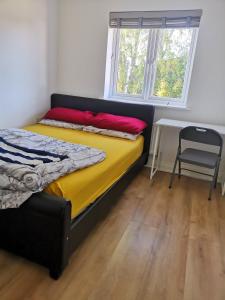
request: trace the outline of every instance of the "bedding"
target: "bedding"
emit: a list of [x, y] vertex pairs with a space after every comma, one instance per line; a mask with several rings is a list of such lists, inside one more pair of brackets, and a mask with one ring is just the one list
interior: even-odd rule
[[94, 113], [90, 111], [84, 111], [73, 109], [66, 108], [60, 107], [50, 109], [44, 117], [44, 119], [48, 119], [61, 121], [78, 124], [85, 125], [90, 125], [94, 116]]
[[137, 138], [140, 134], [130, 134], [130, 133], [113, 130], [98, 128], [92, 126], [88, 126], [76, 124], [60, 121], [53, 120], [49, 119], [44, 119], [39, 122], [39, 124], [41, 124], [65, 128], [75, 129], [78, 130], [82, 130], [87, 132], [91, 132], [103, 135], [118, 137], [131, 140], [136, 140]]
[[98, 128], [110, 129], [111, 130], [116, 130], [133, 134], [138, 134], [142, 132], [147, 126], [146, 122], [136, 118], [124, 116], [115, 115], [107, 113], [98, 113], [97, 115], [90, 119], [91, 121], [91, 125]]
[[147, 127], [147, 123], [142, 120], [132, 117], [117, 115], [106, 113], [96, 113], [89, 111], [84, 111], [73, 109], [57, 107], [50, 110], [46, 114], [43, 119], [48, 119], [58, 121], [62, 121], [77, 124], [96, 127], [97, 128], [112, 130], [124, 132], [132, 134], [139, 134]]
[[43, 135], [32, 133], [28, 131], [20, 129], [0, 129], [0, 209], [13, 208], [19, 207], [23, 203], [34, 193], [40, 192], [49, 184], [61, 176], [97, 163], [105, 159], [105, 155], [104, 151], [90, 147], [72, 143], [65, 142], [54, 138]]
[[133, 134], [125, 132], [114, 130], [99, 128], [91, 126], [84, 126], [83, 129], [83, 131], [90, 132], [94, 133], [108, 136], [117, 137], [124, 139], [133, 140], [133, 141], [137, 139], [137, 137], [142, 133], [138, 134]]
[[68, 122], [54, 120], [48, 119], [43, 119], [38, 123], [40, 124], [52, 126], [57, 127], [66, 128], [70, 129], [83, 130], [84, 126], [85, 127], [84, 125], [76, 124]]
[[106, 159], [99, 164], [93, 165], [86, 169], [79, 170], [75, 172], [62, 177], [50, 184], [45, 190], [47, 193], [59, 196], [71, 201], [72, 205], [72, 219], [76, 216], [92, 203], [120, 178], [128, 169], [141, 155], [143, 150], [144, 140], [143, 136], [140, 136], [134, 141], [113, 137], [100, 135], [76, 130], [53, 127], [40, 124], [28, 126], [24, 129], [30, 130], [29, 131], [53, 137], [72, 143], [77, 143], [101, 149], [106, 153]]

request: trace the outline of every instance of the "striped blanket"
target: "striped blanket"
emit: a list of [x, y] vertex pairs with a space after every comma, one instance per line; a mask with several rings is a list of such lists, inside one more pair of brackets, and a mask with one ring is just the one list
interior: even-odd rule
[[61, 176], [97, 163], [105, 159], [105, 153], [100, 150], [82, 145], [69, 143], [49, 137], [33, 133], [25, 130], [17, 129], [2, 129], [0, 132], [0, 209], [13, 208], [19, 207], [23, 203], [34, 193], [40, 192], [49, 184]]

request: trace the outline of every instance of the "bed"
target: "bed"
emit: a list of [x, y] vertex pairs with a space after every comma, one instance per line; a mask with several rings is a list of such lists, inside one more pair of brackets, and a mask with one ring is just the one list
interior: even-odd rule
[[84, 144], [101, 149], [106, 152], [107, 158], [101, 163], [62, 177], [48, 186], [45, 191], [35, 194], [18, 209], [0, 210], [0, 230], [1, 234], [0, 247], [45, 266], [49, 269], [51, 277], [55, 279], [59, 278], [69, 261], [70, 256], [98, 221], [102, 219], [116, 202], [122, 192], [132, 179], [145, 164], [148, 159], [154, 113], [154, 107], [149, 105], [117, 102], [58, 94], [52, 94], [51, 99], [51, 107], [62, 107], [83, 110], [90, 110], [94, 112], [105, 112], [120, 115], [135, 117], [147, 122], [148, 126], [135, 142], [113, 137], [102, 136], [92, 133], [75, 131], [71, 129], [58, 128], [37, 124], [25, 127], [30, 131], [76, 143]]

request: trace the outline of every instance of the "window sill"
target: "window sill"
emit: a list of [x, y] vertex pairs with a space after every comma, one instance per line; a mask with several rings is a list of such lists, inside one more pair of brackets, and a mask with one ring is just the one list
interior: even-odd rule
[[184, 110], [191, 110], [191, 108], [186, 106], [187, 105], [179, 105], [168, 103], [167, 104], [157, 103], [154, 101], [150, 101], [132, 100], [127, 99], [112, 97], [105, 97], [100, 99], [107, 100], [116, 101], [120, 102], [131, 103], [140, 104], [151, 105], [157, 108], [162, 109], [167, 109]]

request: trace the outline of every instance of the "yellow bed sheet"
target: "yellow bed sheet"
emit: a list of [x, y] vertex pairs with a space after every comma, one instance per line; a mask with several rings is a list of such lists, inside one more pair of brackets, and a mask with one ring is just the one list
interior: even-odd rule
[[88, 205], [92, 203], [114, 183], [124, 174], [129, 167], [142, 153], [144, 140], [141, 135], [136, 141], [131, 141], [119, 138], [111, 137], [69, 129], [60, 128], [38, 124], [34, 125], [28, 126], [24, 129], [37, 133], [57, 138], [68, 142], [86, 145], [104, 150], [106, 153], [106, 159], [100, 163], [81, 170], [76, 171], [60, 178], [48, 186], [45, 190], [47, 193], [59, 196], [71, 201], [72, 205], [72, 219], [85, 209]]

